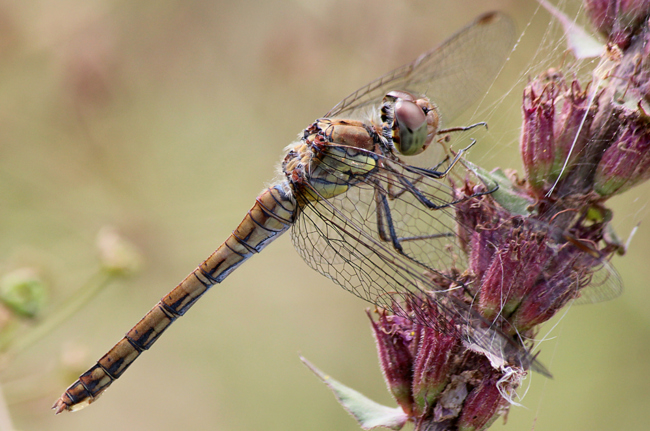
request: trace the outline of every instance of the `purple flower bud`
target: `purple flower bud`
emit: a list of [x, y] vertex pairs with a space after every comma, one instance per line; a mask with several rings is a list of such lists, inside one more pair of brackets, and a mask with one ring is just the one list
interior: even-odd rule
[[515, 312], [511, 319], [512, 325], [520, 331], [526, 331], [550, 319], [570, 300], [574, 297], [576, 292], [575, 283], [570, 283], [570, 279], [565, 276], [556, 278], [549, 280], [544, 280], [537, 284]]
[[594, 184], [595, 191], [601, 196], [608, 197], [626, 191], [637, 184], [650, 178], [650, 129], [645, 118], [637, 121], [631, 121], [621, 127], [612, 145], [606, 150], [597, 168]]
[[521, 153], [532, 194], [539, 197], [545, 194], [556, 181], [561, 174], [563, 179], [583, 156], [582, 151], [589, 141], [589, 132], [595, 113], [595, 108], [586, 109], [590, 100], [586, 90], [582, 90], [578, 81], [574, 80], [568, 87], [562, 74], [553, 69], [549, 70], [529, 84], [524, 91], [523, 109], [524, 115], [521, 138]]
[[470, 269], [476, 278], [476, 279], [481, 280], [484, 276], [484, 274], [489, 268], [495, 252], [495, 247], [501, 236], [501, 232], [495, 229], [484, 229], [472, 233], [471, 240]]
[[456, 335], [447, 336], [437, 331], [424, 326], [421, 330], [421, 335], [414, 366], [413, 383], [413, 396], [417, 413], [420, 416], [430, 410], [436, 399], [448, 384], [452, 371], [457, 364], [457, 356], [460, 351], [461, 343]]
[[578, 257], [572, 258], [568, 256], [562, 255], [557, 257], [552, 271], [553, 275], [549, 275], [539, 281], [522, 301], [511, 317], [510, 322], [520, 333], [528, 330], [550, 319], [570, 300], [576, 297], [578, 289], [576, 282], [576, 269], [574, 265]]
[[650, 0], [585, 0], [584, 3], [586, 10], [593, 26], [611, 42], [615, 43], [622, 48], [626, 48], [629, 43], [632, 36], [639, 31], [645, 20], [648, 16], [648, 11], [650, 8]]
[[[460, 203], [456, 208], [456, 217], [459, 227], [458, 232], [463, 250], [469, 257], [469, 269], [474, 279], [481, 280], [485, 272], [489, 267], [497, 246], [501, 240], [503, 233], [499, 227], [500, 221], [504, 218], [509, 218], [510, 214], [499, 207], [486, 203], [484, 198], [473, 198]], [[470, 196], [476, 192], [472, 189], [460, 190], [457, 198], [461, 196]], [[464, 185], [468, 187], [469, 183]]]
[[517, 308], [524, 297], [540, 277], [542, 272], [548, 264], [553, 252], [546, 246], [545, 235], [530, 229], [513, 228], [502, 237], [499, 248], [493, 256], [492, 261], [482, 280], [479, 301], [479, 309], [482, 315], [489, 319], [502, 315], [507, 317]]
[[614, 2], [605, 0], [584, 0], [584, 5], [592, 24], [596, 29], [604, 35], [608, 36], [612, 30], [615, 20]]
[[[581, 152], [589, 142], [588, 132], [596, 111], [592, 108], [587, 114], [587, 107], [589, 100], [587, 90], [582, 90], [580, 84], [577, 80], [573, 80], [567, 90], [563, 92], [560, 97], [562, 105], [561, 111], [557, 116], [555, 121], [554, 130], [556, 149], [555, 167], [553, 173], [555, 177], [561, 174], [564, 168], [564, 173], [569, 172], [581, 156]], [[566, 86], [562, 76], [556, 74], [562, 81], [562, 85]]]
[[520, 143], [525, 172], [533, 190], [541, 194], [554, 180], [550, 175], [553, 170], [555, 162], [554, 122], [555, 114], [555, 102], [558, 92], [556, 84], [552, 82], [545, 83], [543, 79], [533, 81], [524, 89], [523, 106], [523, 123]]
[[410, 414], [413, 409], [413, 400], [411, 389], [413, 374], [413, 360], [412, 353], [413, 345], [417, 343], [412, 322], [404, 317], [389, 315], [382, 311], [379, 315], [379, 319], [376, 323], [369, 313], [376, 342], [383, 374], [391, 393], [406, 414]]
[[[489, 427], [509, 406], [509, 401], [504, 397], [502, 393], [509, 393], [518, 386], [519, 379], [513, 379], [514, 383], [508, 383], [503, 379], [499, 379], [497, 375], [490, 375], [489, 378], [485, 378], [481, 379], [477, 386], [471, 391], [464, 402], [462, 411], [457, 426], [458, 431], [466, 431], [483, 430]], [[509, 386], [500, 390], [499, 385], [504, 383]]]

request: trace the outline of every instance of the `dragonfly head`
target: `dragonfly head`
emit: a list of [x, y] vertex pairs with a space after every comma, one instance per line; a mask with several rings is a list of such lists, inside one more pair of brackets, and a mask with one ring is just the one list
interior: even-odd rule
[[393, 143], [399, 153], [406, 156], [411, 156], [420, 154], [429, 146], [436, 134], [439, 124], [439, 117], [437, 108], [425, 97], [416, 99], [412, 94], [401, 91], [393, 91], [384, 96], [384, 109], [382, 110], [384, 126], [390, 128], [390, 132]]

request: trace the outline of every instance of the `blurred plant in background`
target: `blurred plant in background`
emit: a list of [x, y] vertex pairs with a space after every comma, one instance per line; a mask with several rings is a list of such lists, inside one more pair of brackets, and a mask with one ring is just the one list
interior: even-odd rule
[[47, 301], [47, 289], [46, 284], [33, 268], [23, 267], [14, 270], [4, 274], [0, 279], [0, 301], [4, 306], [2, 312], [2, 320], [6, 322], [13, 317], [12, 314], [16, 317], [33, 318], [37, 318]]
[[[442, 280], [434, 279], [432, 296], [454, 295], [476, 309], [484, 320], [475, 319], [477, 331], [486, 322], [513, 342], [531, 350], [540, 325], [550, 319], [569, 302], [588, 303], [611, 299], [621, 292], [620, 280], [608, 261], [614, 253], [624, 254], [625, 249], [611, 229], [612, 211], [604, 205], [609, 198], [626, 191], [650, 178], [650, 23], [650, 2], [643, 0], [585, 0], [585, 7], [594, 27], [608, 40], [599, 50], [600, 62], [588, 84], [565, 76], [560, 70], [550, 69], [531, 80], [524, 90], [520, 148], [526, 176], [521, 180], [514, 171], [489, 173], [467, 163], [480, 182], [468, 177], [456, 190], [459, 198], [470, 197], [455, 206], [459, 235], [468, 259], [468, 268], [458, 268], [462, 289], [453, 289]], [[514, 346], [503, 346], [500, 358], [473, 345], [472, 338], [459, 339], [452, 328], [460, 324], [448, 318], [425, 298], [404, 304], [409, 316], [378, 309], [378, 321], [372, 323], [382, 368], [389, 390], [401, 408], [391, 410], [373, 403], [312, 368], [330, 387], [346, 407], [366, 430], [381, 426], [399, 430], [408, 422], [414, 422], [416, 430], [485, 430], [508, 410], [516, 396], [516, 390], [529, 369], [545, 372], [532, 356], [529, 363], [513, 363], [507, 351]], [[552, 6], [542, 2], [563, 23], [570, 47], [578, 57], [597, 44]], [[444, 322], [451, 329], [438, 331], [417, 323], [421, 313], [428, 313], [434, 322]], [[490, 195], [471, 197], [497, 181], [501, 189]]]
[[[66, 320], [77, 313], [102, 290], [112, 282], [129, 277], [137, 273], [142, 265], [142, 258], [138, 250], [112, 227], [107, 226], [101, 229], [97, 237], [97, 250], [99, 265], [92, 276], [68, 298], [57, 304], [51, 304], [48, 297], [49, 285], [34, 267], [22, 267], [7, 271], [0, 275], [0, 353], [4, 368], [17, 359], [22, 352], [31, 347], [62, 324]], [[82, 347], [69, 344], [63, 347], [61, 360], [61, 380], [69, 380], [71, 375], [78, 375], [85, 364], [85, 351]], [[4, 431], [13, 431], [9, 410], [0, 396], [0, 429]], [[49, 388], [43, 388], [44, 394], [32, 394], [33, 398], [47, 394]]]

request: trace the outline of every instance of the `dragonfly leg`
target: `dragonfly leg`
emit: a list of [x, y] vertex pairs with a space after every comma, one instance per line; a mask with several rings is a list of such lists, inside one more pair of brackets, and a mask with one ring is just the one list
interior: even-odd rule
[[[449, 207], [471, 198], [477, 197], [495, 192], [499, 187], [498, 183], [491, 189], [484, 191], [475, 193], [470, 196], [466, 196], [452, 201], [439, 204], [435, 203], [425, 196], [425, 194], [415, 185], [423, 178], [419, 177], [412, 181], [403, 176], [399, 176], [398, 178], [402, 186], [404, 187], [400, 194], [407, 191], [413, 195], [418, 201], [430, 209], [437, 210]], [[459, 151], [446, 169], [442, 172], [410, 166], [408, 170], [415, 173], [435, 179], [441, 179], [447, 176], [448, 174], [460, 159], [462, 155], [476, 143], [476, 140], [472, 140], [471, 144]]]
[[[425, 178], [442, 179], [448, 175], [465, 152], [471, 148], [477, 141], [473, 140], [468, 146], [460, 150], [444, 171], [438, 171], [437, 169], [449, 160], [449, 155], [435, 166], [431, 168], [421, 168], [414, 166], [407, 167], [407, 171], [418, 174], [414, 180], [409, 180], [400, 175], [395, 175], [401, 183], [402, 187], [396, 187], [393, 176], [394, 175], [390, 175], [387, 188], [388, 190], [388, 196], [391, 200], [399, 198], [406, 192], [413, 194], [421, 203], [431, 209], [441, 209], [463, 201], [466, 199], [461, 199], [443, 204], [435, 204], [421, 193], [415, 185], [420, 182]], [[498, 184], [495, 188], [483, 193], [476, 194], [471, 197], [492, 193], [498, 189]], [[468, 128], [474, 127], [477, 125], [468, 126]]]
[[378, 233], [381, 240], [386, 241], [391, 241], [394, 249], [400, 254], [404, 254], [404, 252], [396, 232], [386, 194], [376, 190], [375, 195]]
[[[455, 166], [465, 152], [469, 150], [477, 142], [473, 138], [471, 144], [460, 150], [444, 171], [437, 171], [440, 167], [450, 159], [448, 155], [440, 162], [432, 168], [421, 168], [414, 166], [409, 166], [408, 171], [419, 174], [415, 180], [411, 181], [400, 178], [400, 180], [405, 187], [396, 192], [394, 190], [395, 187], [392, 182], [388, 182], [389, 198], [394, 199], [399, 198], [402, 194], [408, 191], [412, 192], [416, 185], [426, 177], [436, 179], [444, 179]], [[435, 209], [440, 209], [461, 201], [456, 201], [439, 206], [427, 200], [421, 202], [430, 208]], [[468, 130], [479, 125], [485, 125], [487, 128], [487, 123], [477, 123], [466, 127], [449, 129], [444, 129], [447, 131], [457, 131]], [[489, 194], [498, 189], [498, 185], [493, 189], [484, 194]], [[481, 196], [479, 194], [473, 196]]]
[[[414, 166], [409, 166], [408, 171], [419, 174], [417, 178], [409, 183], [413, 186], [421, 181], [426, 177], [436, 179], [441, 179], [447, 176], [465, 152], [469, 150], [477, 142], [473, 138], [470, 145], [460, 150], [455, 156], [446, 169], [442, 172], [437, 170], [443, 165], [450, 160], [448, 154], [444, 159], [434, 166], [430, 168], [422, 168]], [[409, 187], [401, 188], [396, 191], [393, 181], [389, 181], [388, 184], [389, 199], [398, 199], [404, 192], [409, 191]], [[467, 131], [482, 124], [487, 128], [487, 123], [481, 122], [469, 126], [446, 129], [442, 132]], [[441, 207], [449, 206], [447, 204]]]
[[462, 158], [463, 154], [467, 152], [471, 147], [475, 145], [477, 141], [474, 139], [472, 139], [470, 144], [466, 147], [459, 150], [449, 164], [449, 166], [443, 171], [438, 171], [436, 170], [441, 164], [445, 162], [448, 158], [444, 160], [433, 168], [429, 169], [425, 168], [421, 168], [413, 166], [409, 166], [408, 170], [414, 173], [418, 173], [424, 176], [435, 179], [441, 179], [445, 178], [458, 162]]
[[481, 126], [485, 127], [487, 131], [488, 127], [488, 126], [486, 122], [479, 122], [468, 126], [458, 127], [443, 129], [439, 130], [437, 133], [438, 135], [447, 133], [468, 131], [476, 127]]
[[412, 241], [442, 238], [447, 238], [453, 236], [452, 232], [445, 233], [422, 235], [407, 237], [399, 237], [395, 228], [387, 194], [378, 186], [375, 190], [375, 199], [377, 223], [377, 230], [379, 238], [383, 241], [391, 243], [396, 251], [412, 260], [416, 260], [408, 255], [404, 252], [401, 242]]
[[[388, 197], [392, 200], [397, 199], [405, 193], [409, 189], [402, 187], [397, 188], [395, 184], [392, 180], [394, 176], [389, 174], [390, 181], [387, 182], [388, 186], [387, 188], [388, 192]], [[446, 156], [443, 160], [433, 167], [428, 169], [432, 171], [437, 171], [438, 168], [449, 160], [449, 156]], [[411, 181], [411, 184], [415, 185], [421, 182], [426, 176], [420, 173], [415, 179]]]
[[430, 209], [434, 210], [438, 210], [446, 208], [462, 202], [468, 199], [478, 197], [492, 193], [499, 189], [499, 185], [497, 184], [491, 189], [475, 193], [470, 196], [465, 196], [455, 200], [441, 204], [436, 204], [429, 199], [415, 186], [414, 182], [412, 182], [403, 177], [400, 177], [400, 181], [404, 186], [406, 191], [410, 192], [418, 201]]

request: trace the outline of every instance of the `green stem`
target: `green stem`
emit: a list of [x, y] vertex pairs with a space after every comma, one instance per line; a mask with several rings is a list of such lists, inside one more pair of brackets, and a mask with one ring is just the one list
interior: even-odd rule
[[44, 337], [81, 309], [116, 277], [114, 272], [104, 270], [100, 270], [87, 281], [85, 285], [67, 299], [56, 311], [27, 333], [16, 339], [14, 336], [11, 340], [5, 340], [0, 347], [0, 351], [8, 351], [13, 356], [18, 355]]

